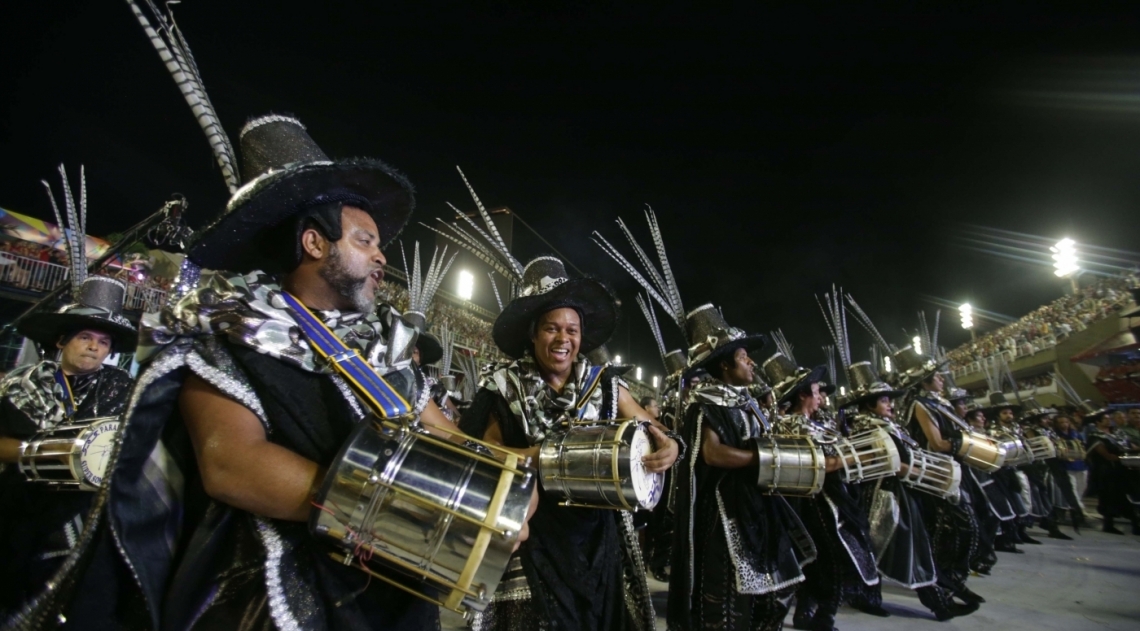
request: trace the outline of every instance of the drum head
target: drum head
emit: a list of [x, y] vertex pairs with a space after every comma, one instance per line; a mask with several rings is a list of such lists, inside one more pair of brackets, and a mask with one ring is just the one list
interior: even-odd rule
[[81, 437], [81, 444], [79, 456], [79, 464], [84, 481], [94, 487], [100, 487], [102, 483], [120, 425], [119, 420], [107, 420], [92, 425], [84, 431]]
[[639, 427], [630, 440], [630, 471], [634, 490], [640, 507], [644, 509], [652, 509], [661, 499], [664, 489], [664, 473], [651, 473], [646, 470], [641, 459], [652, 452], [653, 448], [649, 433], [644, 427]]

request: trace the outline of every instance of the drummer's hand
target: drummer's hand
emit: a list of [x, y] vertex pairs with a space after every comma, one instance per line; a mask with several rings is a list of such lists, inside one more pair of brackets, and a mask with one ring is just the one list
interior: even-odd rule
[[655, 473], [660, 473], [669, 469], [675, 462], [679, 453], [679, 448], [675, 441], [667, 436], [661, 429], [654, 425], [649, 425], [648, 428], [654, 438], [654, 444], [660, 447], [653, 452], [642, 458], [642, 462], [648, 472]]
[[519, 536], [512, 549], [512, 552], [517, 550], [521, 544], [529, 538], [529, 520], [533, 517], [537, 510], [539, 502], [539, 485], [535, 484], [533, 488], [525, 520], [523, 525], [520, 531]]

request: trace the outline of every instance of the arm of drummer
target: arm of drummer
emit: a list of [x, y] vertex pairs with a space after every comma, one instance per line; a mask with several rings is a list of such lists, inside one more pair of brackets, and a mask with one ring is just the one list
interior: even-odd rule
[[20, 446], [22, 441], [18, 439], [0, 436], [0, 463], [6, 463], [13, 464], [19, 462]]
[[458, 443], [464, 442], [465, 438], [455, 423], [449, 421], [442, 411], [434, 401], [429, 400], [426, 406], [419, 416], [421, 423], [428, 432], [439, 438]]
[[665, 433], [669, 429], [655, 419], [634, 400], [625, 386], [619, 386], [618, 407], [618, 418], [632, 418], [650, 422], [649, 430], [654, 439], [653, 444], [662, 446], [641, 460], [647, 471], [654, 473], [664, 472], [674, 464], [679, 454], [679, 448], [675, 441], [668, 437]]
[[190, 436], [206, 493], [212, 498], [237, 508], [266, 517], [295, 521], [307, 521], [311, 508], [311, 502], [324, 475], [319, 465], [283, 447], [269, 442], [261, 422], [251, 410], [227, 397], [213, 386], [195, 375], [189, 375], [179, 397], [179, 407]]
[[937, 424], [934, 422], [925, 408], [921, 403], [915, 403], [914, 409], [916, 417], [928, 441], [928, 447], [931, 451], [942, 452], [947, 452], [951, 451], [951, 444], [949, 440], [943, 438]]
[[710, 466], [725, 469], [737, 469], [749, 467], [754, 467], [758, 465], [758, 454], [754, 451], [739, 449], [724, 444], [720, 441], [717, 432], [706, 425], [702, 430], [700, 450], [703, 461]]
[[1103, 442], [1097, 442], [1089, 451], [1098, 455], [1107, 461], [1112, 462], [1120, 460], [1120, 457], [1110, 452], [1104, 444]]

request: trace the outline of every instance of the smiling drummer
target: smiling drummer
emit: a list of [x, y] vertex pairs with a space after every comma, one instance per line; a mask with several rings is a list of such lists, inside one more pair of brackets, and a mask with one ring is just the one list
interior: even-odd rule
[[[606, 342], [616, 326], [618, 310], [614, 297], [601, 282], [588, 278], [570, 278], [561, 260], [543, 255], [520, 268], [520, 296], [508, 303], [493, 325], [493, 340], [512, 361], [493, 367], [462, 420], [462, 430], [537, 458], [541, 444], [564, 433], [566, 420], [594, 421], [619, 418], [651, 420], [609, 365], [595, 366], [584, 355]], [[559, 505], [559, 498], [544, 493], [530, 525], [530, 539], [517, 550], [489, 609], [475, 620], [475, 629], [575, 629], [584, 631], [627, 628], [654, 628], [654, 614], [629, 512]], [[678, 458], [678, 446], [657, 421], [649, 429], [657, 449], [642, 460], [645, 470], [663, 472]]]
[[[0, 507], [0, 624], [39, 597], [79, 539], [95, 496], [92, 492], [61, 492], [25, 478], [18, 465], [23, 444], [58, 427], [80, 425], [95, 418], [120, 415], [125, 407], [133, 381], [126, 371], [103, 363], [112, 352], [133, 352], [138, 332], [122, 314], [126, 288], [120, 281], [100, 276], [87, 277], [85, 249], [77, 240], [69, 249], [73, 263], [70, 278], [80, 280], [71, 293], [76, 300], [55, 313], [35, 313], [20, 322], [16, 330], [53, 353], [54, 358], [14, 369], [0, 383]], [[102, 575], [96, 585], [82, 584], [80, 598], [87, 605], [110, 593], [96, 588], [110, 588], [113, 579]], [[84, 225], [85, 208], [75, 205], [70, 191], [65, 191], [71, 225]], [[93, 468], [103, 464], [102, 453], [91, 453]], [[102, 556], [93, 572], [109, 571]]]

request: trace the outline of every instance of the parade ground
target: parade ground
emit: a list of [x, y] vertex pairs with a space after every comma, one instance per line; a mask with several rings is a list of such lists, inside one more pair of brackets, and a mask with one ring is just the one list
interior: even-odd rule
[[[841, 608], [835, 627], [843, 631], [881, 631], [929, 629], [933, 631], [968, 630], [1013, 631], [1076, 631], [1093, 630], [1120, 631], [1140, 629], [1140, 537], [1108, 535], [1094, 529], [1085, 529], [1071, 541], [1049, 540], [1040, 529], [1031, 529], [1031, 534], [1043, 544], [1022, 546], [1024, 554], [999, 553], [999, 559], [990, 576], [971, 576], [969, 586], [988, 601], [974, 614], [939, 624], [920, 603], [913, 592], [890, 585], [884, 587], [884, 607], [893, 614], [888, 618], [873, 617], [846, 607]], [[660, 630], [666, 629], [665, 617], [667, 585], [650, 579]], [[461, 618], [444, 612], [443, 629], [464, 629]], [[790, 612], [784, 629], [792, 629]], [[1101, 522], [1093, 520], [1094, 528]]]

